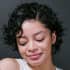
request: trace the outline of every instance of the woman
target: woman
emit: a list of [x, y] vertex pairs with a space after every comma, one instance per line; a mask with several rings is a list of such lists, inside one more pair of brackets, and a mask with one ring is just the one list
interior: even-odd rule
[[1, 63], [1, 70], [63, 70], [58, 68], [57, 68], [53, 61], [53, 56], [59, 49], [62, 42], [63, 30], [61, 23], [58, 19], [56, 15], [52, 10], [51, 8], [48, 8], [48, 6], [36, 3], [26, 3], [24, 4], [23, 4], [19, 6], [14, 10], [9, 19], [8, 23], [9, 24], [4, 26], [4, 39], [6, 44], [11, 45], [14, 49], [18, 51], [21, 57], [21, 59], [7, 58], [2, 60]]

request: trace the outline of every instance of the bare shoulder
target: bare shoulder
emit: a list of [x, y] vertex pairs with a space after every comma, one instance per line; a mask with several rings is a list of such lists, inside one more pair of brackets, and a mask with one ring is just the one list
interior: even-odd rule
[[0, 66], [1, 70], [19, 70], [19, 65], [16, 60], [15, 58], [4, 58], [6, 59], [2, 59], [0, 62]]

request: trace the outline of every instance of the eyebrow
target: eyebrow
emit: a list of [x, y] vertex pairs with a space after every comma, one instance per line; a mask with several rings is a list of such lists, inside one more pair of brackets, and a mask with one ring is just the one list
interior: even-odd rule
[[34, 35], [39, 35], [37, 34], [44, 33], [45, 35], [45, 31], [41, 31], [34, 33]]
[[24, 34], [23, 36], [21, 35], [16, 38], [26, 38]]

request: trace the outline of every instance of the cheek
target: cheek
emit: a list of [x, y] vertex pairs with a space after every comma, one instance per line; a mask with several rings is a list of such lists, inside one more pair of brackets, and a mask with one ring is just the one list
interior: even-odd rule
[[25, 55], [25, 51], [27, 50], [23, 47], [18, 45], [18, 50], [21, 56]]
[[52, 44], [51, 39], [47, 39], [38, 45], [40, 46], [40, 47], [42, 51], [47, 52], [51, 51], [51, 48]]

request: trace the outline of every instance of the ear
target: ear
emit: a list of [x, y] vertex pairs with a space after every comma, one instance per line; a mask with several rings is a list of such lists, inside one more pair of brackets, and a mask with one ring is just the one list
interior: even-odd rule
[[53, 32], [52, 35], [52, 44], [55, 44], [56, 42], [56, 32]]

